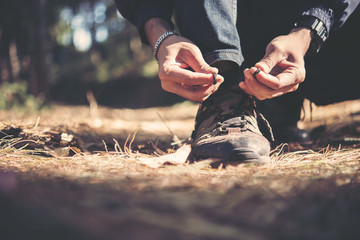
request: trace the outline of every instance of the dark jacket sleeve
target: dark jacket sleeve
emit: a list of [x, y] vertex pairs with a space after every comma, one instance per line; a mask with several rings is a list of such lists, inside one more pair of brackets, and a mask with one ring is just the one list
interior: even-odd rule
[[172, 0], [115, 0], [117, 8], [122, 16], [129, 21], [138, 28], [139, 32], [141, 38], [144, 43], [148, 43], [145, 33], [144, 28], [144, 24], [148, 19], [156, 17], [162, 18], [167, 21], [173, 26], [171, 22], [172, 12]]
[[300, 15], [303, 16], [312, 16], [317, 18], [321, 20], [326, 25], [327, 29], [328, 35], [333, 31], [334, 31], [342, 26], [360, 3], [360, 0], [320, 0], [316, 1], [307, 1], [307, 5], [306, 3], [301, 10]]

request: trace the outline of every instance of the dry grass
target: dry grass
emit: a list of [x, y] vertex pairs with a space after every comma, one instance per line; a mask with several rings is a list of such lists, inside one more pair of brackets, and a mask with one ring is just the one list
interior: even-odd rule
[[[313, 181], [319, 179], [335, 178], [359, 181], [358, 171], [360, 166], [360, 149], [344, 149], [324, 148], [319, 151], [307, 150], [284, 153], [280, 151], [274, 151], [271, 158], [271, 163], [263, 166], [251, 165], [228, 166], [224, 169], [214, 169], [209, 166], [210, 162], [206, 161], [193, 164], [182, 163], [174, 165], [163, 165], [158, 168], [152, 168], [143, 162], [144, 158], [155, 161], [158, 157], [145, 155], [140, 153], [124, 152], [103, 152], [95, 154], [85, 153], [77, 154], [71, 157], [57, 157], [41, 156], [43, 151], [36, 150], [16, 149], [10, 146], [13, 140], [0, 149], [0, 170], [20, 173], [21, 175], [34, 174], [42, 178], [59, 178], [82, 183], [96, 183], [112, 185], [113, 181], [117, 183], [123, 181], [127, 182], [125, 187], [131, 190], [156, 189], [190, 187], [202, 191], [217, 191], [224, 192], [239, 184], [243, 187], [268, 187], [279, 192], [284, 193], [300, 187], [306, 187]], [[340, 183], [348, 184], [347, 180], [339, 180]]]
[[[1, 138], [0, 143], [0, 211], [1, 239], [21, 239], [28, 235], [35, 239], [214, 239], [357, 239], [360, 195], [360, 148], [353, 146], [343, 148], [339, 146], [288, 151], [289, 146], [281, 146], [273, 151], [270, 164], [264, 166], [242, 165], [216, 169], [210, 168], [208, 162], [167, 164], [151, 168], [144, 159], [153, 160], [159, 159], [155, 154], [162, 154], [170, 145], [161, 145], [161, 140], [155, 138], [146, 148], [153, 147], [151, 156], [141, 147], [144, 143], [128, 132], [122, 136], [107, 135], [114, 129], [91, 125], [85, 113], [77, 110], [79, 114], [72, 123], [51, 121], [56, 118], [43, 114], [39, 123], [34, 116], [11, 122], [14, 127], [21, 127], [24, 131], [18, 136]], [[110, 122], [110, 118], [102, 120], [102, 124]], [[162, 121], [156, 128], [164, 127]], [[171, 116], [159, 111], [162, 116]], [[88, 150], [95, 145], [95, 151]]]

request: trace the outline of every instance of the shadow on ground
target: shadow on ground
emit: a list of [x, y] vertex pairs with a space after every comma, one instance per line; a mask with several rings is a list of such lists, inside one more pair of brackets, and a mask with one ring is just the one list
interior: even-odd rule
[[0, 188], [0, 217], [1, 239], [144, 239], [150, 240], [173, 239], [250, 239], [258, 240], [265, 239], [357, 239], [360, 232], [358, 225], [360, 213], [360, 181], [354, 177], [340, 187], [336, 178], [312, 181], [305, 189], [294, 189], [291, 194], [284, 196], [265, 187], [244, 188], [237, 184], [227, 189], [213, 191], [208, 186], [201, 190], [190, 187], [162, 189], [154, 186], [141, 190], [133, 190], [126, 185], [129, 180], [123, 179], [111, 184], [85, 184], [58, 178], [43, 179], [35, 178], [30, 181], [26, 180], [29, 176], [2, 172], [0, 176], [1, 181]]

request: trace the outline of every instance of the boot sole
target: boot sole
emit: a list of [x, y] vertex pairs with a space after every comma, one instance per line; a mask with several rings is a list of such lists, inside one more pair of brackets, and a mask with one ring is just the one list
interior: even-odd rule
[[251, 164], [262, 165], [269, 164], [270, 160], [270, 156], [261, 156], [257, 153], [251, 150], [239, 148], [237, 148], [232, 150], [229, 154], [222, 158], [215, 157], [215, 158], [210, 157], [205, 159], [198, 159], [198, 161], [208, 160], [212, 160], [211, 166], [216, 167], [223, 163], [224, 166], [228, 165], [232, 165], [247, 164], [247, 163]]

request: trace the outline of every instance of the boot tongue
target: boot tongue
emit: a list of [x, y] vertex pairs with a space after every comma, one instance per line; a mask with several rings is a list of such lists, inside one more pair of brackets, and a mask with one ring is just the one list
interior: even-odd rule
[[223, 113], [221, 114], [228, 114], [232, 112], [237, 109], [238, 110], [242, 109], [241, 110], [249, 114], [253, 115], [254, 108], [254, 104], [251, 104], [253, 100], [252, 100], [250, 96], [246, 93], [238, 86], [231, 85], [233, 86], [226, 86], [225, 88], [221, 88], [209, 98], [214, 103], [221, 109]]
[[232, 112], [237, 108], [238, 108], [241, 103], [243, 99], [243, 95], [241, 94], [237, 94], [233, 92], [223, 92], [222, 94], [216, 97], [215, 95], [214, 100], [214, 102], [218, 105], [221, 110], [222, 108], [222, 115], [224, 115], [228, 114]]

